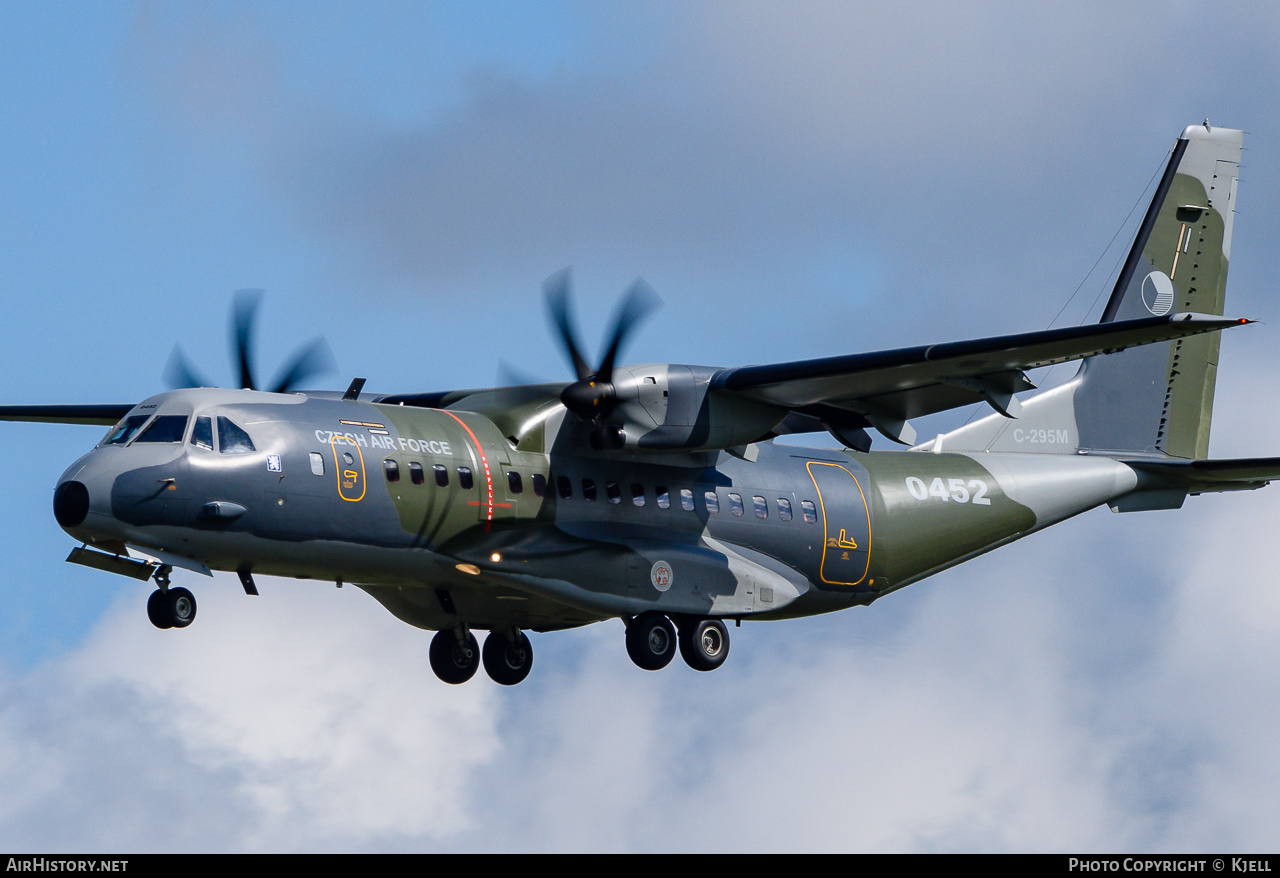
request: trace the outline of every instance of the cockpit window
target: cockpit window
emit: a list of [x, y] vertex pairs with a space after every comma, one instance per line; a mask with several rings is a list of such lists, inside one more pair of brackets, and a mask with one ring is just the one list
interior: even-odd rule
[[212, 421], [210, 417], [198, 417], [192, 432], [191, 443], [196, 446], [210, 450], [213, 450], [213, 438]]
[[123, 445], [133, 438], [141, 427], [151, 415], [135, 415], [122, 420], [108, 435], [103, 441], [104, 445], [108, 444]]
[[225, 417], [220, 415], [217, 419], [219, 438], [219, 452], [224, 453], [251, 453], [256, 451], [252, 441], [245, 431]]
[[156, 417], [146, 429], [138, 437], [136, 441], [140, 443], [146, 442], [159, 443], [177, 443], [182, 442], [188, 421], [188, 416], [176, 415], [162, 416]]

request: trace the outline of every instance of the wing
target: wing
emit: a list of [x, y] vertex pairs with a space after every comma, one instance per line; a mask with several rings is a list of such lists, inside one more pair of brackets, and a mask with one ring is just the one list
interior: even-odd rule
[[894, 439], [911, 445], [913, 434], [906, 420], [984, 400], [1006, 416], [1016, 416], [1019, 409], [1014, 393], [1035, 387], [1024, 373], [1032, 369], [1249, 323], [1249, 320], [1186, 313], [862, 354], [722, 370], [712, 380], [712, 390], [725, 391], [755, 402], [770, 404], [827, 421], [843, 417], [861, 418]]
[[49, 405], [27, 406], [0, 406], [0, 421], [22, 421], [95, 425], [110, 426], [116, 424], [135, 404], [123, 405]]

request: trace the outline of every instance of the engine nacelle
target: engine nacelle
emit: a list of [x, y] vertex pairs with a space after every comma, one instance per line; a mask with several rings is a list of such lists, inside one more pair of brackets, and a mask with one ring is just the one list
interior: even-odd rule
[[787, 416], [788, 410], [779, 407], [747, 400], [711, 388], [711, 380], [717, 370], [711, 368], [673, 364], [645, 364], [615, 369], [613, 379], [618, 403], [599, 428], [596, 441], [641, 451], [696, 451], [734, 447], [758, 440], [765, 436]]

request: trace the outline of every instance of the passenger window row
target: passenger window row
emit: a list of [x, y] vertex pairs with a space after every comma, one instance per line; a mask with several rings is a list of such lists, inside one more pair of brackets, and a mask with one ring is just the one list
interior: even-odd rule
[[[573, 483], [568, 476], [556, 476], [556, 488], [560, 499], [569, 500], [574, 496]], [[655, 504], [661, 509], [671, 508], [672, 495], [667, 486], [657, 484], [654, 489]], [[610, 504], [621, 505], [623, 494], [621, 486], [616, 481], [605, 481], [605, 494]], [[588, 502], [596, 501], [599, 495], [595, 479], [583, 478], [581, 482], [581, 497]], [[721, 506], [719, 494], [713, 490], [706, 490], [703, 494], [704, 507], [708, 513], [719, 514]], [[646, 489], [641, 483], [632, 483], [629, 487], [629, 494], [632, 505], [642, 507], [646, 505]], [[764, 496], [752, 495], [752, 507], [755, 517], [763, 520], [769, 517], [769, 504]], [[776, 498], [777, 517], [783, 521], [791, 521], [793, 517], [793, 506], [788, 498]], [[728, 492], [729, 511], [740, 518], [745, 512], [745, 504], [742, 496], [735, 492]], [[695, 499], [693, 490], [683, 487], [679, 492], [680, 507], [685, 511], [695, 511]], [[803, 500], [801, 506], [803, 520], [807, 523], [816, 523], [818, 514], [813, 501]]]
[[[627, 495], [633, 507], [645, 507], [648, 493], [642, 483], [630, 483]], [[605, 497], [611, 505], [621, 505], [624, 497], [623, 488], [617, 481], [605, 481]], [[770, 516], [769, 502], [763, 495], [752, 495], [751, 508], [756, 518], [764, 520]], [[581, 495], [584, 500], [595, 503], [600, 497], [595, 479], [584, 477], [581, 481]], [[727, 492], [729, 511], [733, 516], [744, 517], [746, 507], [742, 494]], [[667, 486], [657, 485], [654, 490], [654, 502], [659, 509], [669, 509], [672, 504], [672, 496]], [[515, 495], [524, 493], [523, 477], [519, 471], [507, 470], [507, 485], [509, 493]], [[574, 496], [573, 484], [568, 476], [556, 476], [556, 488], [560, 499], [569, 500]], [[793, 518], [793, 508], [790, 499], [778, 497], [775, 502], [778, 519], [790, 522]], [[387, 482], [394, 483], [401, 479], [399, 462], [389, 458], [382, 462]], [[719, 493], [707, 489], [703, 494], [705, 510], [716, 515], [721, 509]], [[683, 487], [679, 492], [680, 507], [686, 511], [695, 511], [695, 498], [693, 490]], [[460, 488], [469, 489], [474, 486], [473, 472], [468, 466], [458, 466], [457, 471]], [[434, 464], [432, 468], [436, 485], [443, 488], [449, 486], [449, 470], [444, 465]], [[817, 523], [817, 510], [813, 501], [803, 500], [801, 504], [802, 518], [807, 523]], [[546, 495], [547, 477], [536, 472], [530, 479], [534, 494], [539, 497]], [[419, 486], [425, 482], [424, 467], [415, 461], [408, 464], [412, 483]], [[313, 453], [313, 473], [315, 469], [317, 455]]]
[[[388, 483], [397, 483], [401, 478], [399, 461], [389, 458], [383, 460], [383, 470]], [[474, 474], [469, 466], [457, 466], [458, 485], [465, 491], [474, 487]], [[415, 486], [425, 484], [425, 471], [423, 465], [416, 461], [410, 461], [408, 465], [410, 480]], [[449, 470], [445, 465], [435, 464], [431, 467], [435, 484], [442, 488], [449, 486]], [[511, 494], [519, 494], [523, 492], [523, 479], [518, 471], [508, 471], [508, 489]], [[540, 497], [545, 495], [547, 482], [546, 477], [536, 473], [530, 478], [534, 493]], [[319, 456], [313, 454], [313, 472], [316, 472], [314, 458]], [[316, 474], [322, 474], [322, 470]]]

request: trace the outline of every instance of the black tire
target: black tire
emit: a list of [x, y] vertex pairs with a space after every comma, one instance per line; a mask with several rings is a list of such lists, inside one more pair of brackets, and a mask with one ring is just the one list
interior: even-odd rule
[[464, 683], [473, 677], [480, 663], [480, 652], [478, 643], [474, 635], [468, 632], [464, 641], [460, 643], [455, 632], [451, 630], [441, 630], [433, 637], [429, 650], [429, 658], [432, 669], [439, 679], [448, 684], [455, 685]]
[[633, 662], [642, 669], [653, 671], [662, 669], [670, 663], [676, 652], [676, 634], [674, 626], [666, 616], [655, 611], [647, 611], [634, 618], [626, 629], [626, 644], [628, 653]]
[[483, 665], [489, 677], [498, 684], [509, 686], [519, 684], [529, 675], [533, 660], [533, 651], [528, 637], [521, 631], [517, 632], [516, 642], [512, 643], [504, 633], [493, 630], [486, 638], [482, 652]]
[[683, 658], [690, 667], [699, 671], [711, 671], [720, 667], [727, 659], [730, 643], [728, 630], [721, 620], [715, 619], [692, 620], [680, 627], [679, 646]]
[[169, 609], [165, 592], [158, 589], [149, 596], [147, 603], [147, 615], [152, 624], [159, 629], [168, 629], [173, 627], [172, 617]]
[[170, 587], [166, 593], [166, 605], [171, 626], [175, 628], [184, 628], [188, 626], [194, 621], [197, 609], [194, 595], [189, 590], [180, 587], [174, 588]]

